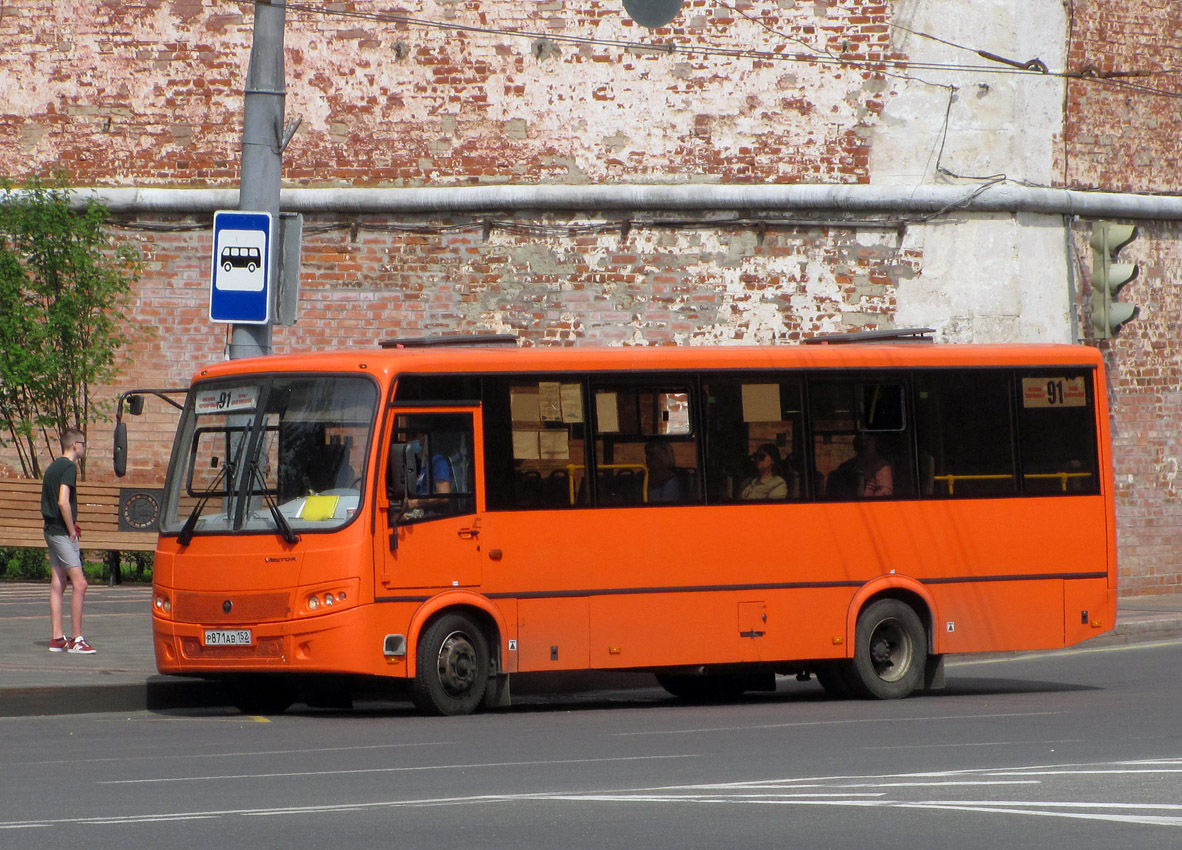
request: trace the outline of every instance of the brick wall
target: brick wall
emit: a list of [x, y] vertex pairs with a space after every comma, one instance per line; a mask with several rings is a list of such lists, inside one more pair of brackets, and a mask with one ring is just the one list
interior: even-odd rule
[[[1100, 343], [1111, 369], [1121, 584], [1123, 593], [1182, 592], [1182, 496], [1178, 479], [1182, 452], [1182, 350], [1179, 344], [1182, 313], [1182, 225], [1139, 221], [1140, 236], [1122, 251], [1121, 259], [1139, 263], [1139, 277], [1124, 289], [1121, 299], [1141, 305], [1141, 317], [1125, 326], [1116, 339]], [[1124, 78], [1112, 83], [1068, 82], [1060, 165], [1067, 186], [1147, 193], [1177, 193], [1182, 158], [1178, 119], [1182, 109], [1182, 77], [1176, 73]], [[1182, 29], [1182, 5], [1170, 0], [1075, 0], [1068, 67], [1075, 71], [1090, 68], [1103, 72], [1177, 68], [1182, 56], [1176, 37]], [[1090, 277], [1089, 222], [1078, 222], [1075, 231], [1082, 280]], [[1081, 325], [1090, 336], [1086, 313], [1081, 310]]]
[[[651, 33], [628, 20], [615, 0], [514, 3], [414, 1], [399, 6], [411, 17], [539, 34], [527, 37], [457, 31], [289, 11], [286, 32], [287, 115], [304, 119], [285, 157], [285, 178], [290, 184], [339, 185], [691, 179], [709, 181], [867, 181], [868, 145], [864, 129], [875, 121], [890, 87], [880, 75], [834, 64], [688, 54], [556, 41], [561, 35], [615, 41], [780, 51], [787, 55], [880, 58], [889, 53], [888, 5], [882, 0], [744, 4], [750, 19], [708, 0], [689, 0], [676, 28]], [[6, 5], [0, 19], [0, 161], [32, 169], [63, 166], [79, 184], [227, 186], [237, 179], [241, 104], [252, 22], [248, 5], [231, 2], [102, 2], [71, 6], [45, 0]], [[348, 1], [331, 8], [372, 12], [386, 9], [380, 4]]]

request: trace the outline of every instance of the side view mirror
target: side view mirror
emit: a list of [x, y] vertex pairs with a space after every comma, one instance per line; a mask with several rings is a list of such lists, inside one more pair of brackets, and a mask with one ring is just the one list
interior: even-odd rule
[[[115, 425], [114, 434], [113, 463], [115, 475], [122, 478], [126, 473], [127, 451], [127, 432], [126, 423], [120, 421]], [[142, 397], [141, 400], [141, 410], [142, 408]]]
[[138, 416], [143, 413], [144, 405], [144, 397], [141, 395], [130, 395], [127, 399], [129, 415]]
[[391, 447], [387, 481], [387, 492], [391, 503], [403, 501], [413, 495], [419, 473], [419, 458], [412, 443], [396, 443]]

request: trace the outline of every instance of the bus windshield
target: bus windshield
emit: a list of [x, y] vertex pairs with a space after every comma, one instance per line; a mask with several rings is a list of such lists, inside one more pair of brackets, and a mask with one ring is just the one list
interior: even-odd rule
[[203, 382], [191, 388], [175, 443], [163, 505], [161, 527], [164, 534], [179, 534], [185, 543], [193, 534], [278, 533], [289, 539], [297, 532], [333, 530], [344, 525], [355, 515], [362, 496], [365, 464], [375, 416], [378, 387], [366, 377], [273, 375]]

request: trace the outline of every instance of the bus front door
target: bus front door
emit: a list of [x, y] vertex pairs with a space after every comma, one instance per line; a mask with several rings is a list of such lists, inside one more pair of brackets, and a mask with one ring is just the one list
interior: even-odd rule
[[395, 589], [475, 586], [481, 582], [480, 539], [480, 517], [476, 504], [477, 476], [483, 468], [478, 459], [480, 417], [475, 409], [430, 410], [419, 408], [395, 413], [391, 418], [391, 432], [387, 435], [386, 492], [379, 515], [379, 544], [376, 594], [380, 597]]

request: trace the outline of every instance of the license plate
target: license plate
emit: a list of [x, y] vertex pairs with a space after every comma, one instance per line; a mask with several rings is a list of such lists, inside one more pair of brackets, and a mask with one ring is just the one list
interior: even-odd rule
[[204, 646], [252, 646], [252, 632], [248, 629], [226, 630], [218, 630], [206, 629], [204, 633]]

